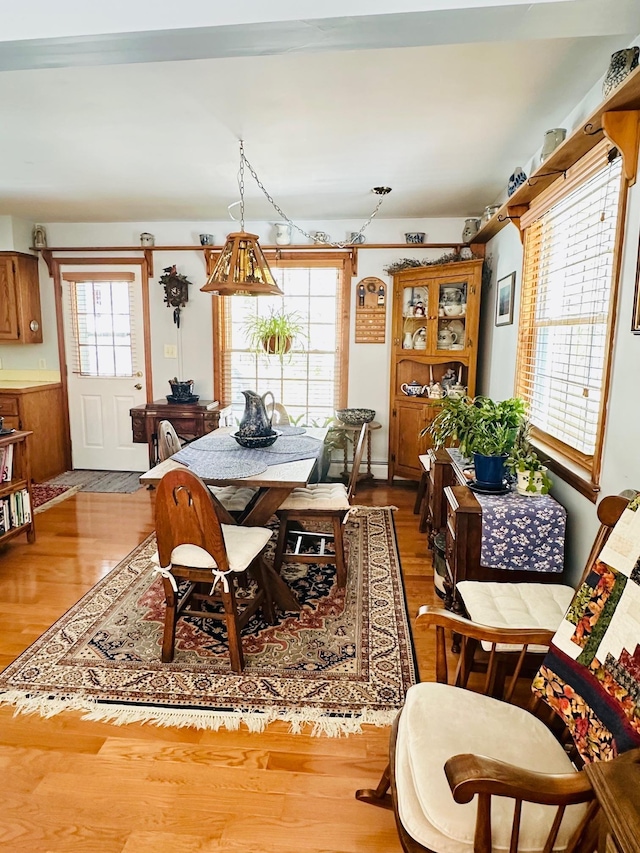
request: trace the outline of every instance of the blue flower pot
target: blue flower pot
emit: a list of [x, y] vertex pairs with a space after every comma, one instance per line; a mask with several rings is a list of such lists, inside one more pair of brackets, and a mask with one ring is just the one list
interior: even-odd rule
[[478, 453], [474, 453], [474, 459], [475, 481], [478, 486], [489, 488], [499, 488], [503, 485], [505, 477], [505, 462], [508, 457], [506, 454], [499, 456], [485, 456]]

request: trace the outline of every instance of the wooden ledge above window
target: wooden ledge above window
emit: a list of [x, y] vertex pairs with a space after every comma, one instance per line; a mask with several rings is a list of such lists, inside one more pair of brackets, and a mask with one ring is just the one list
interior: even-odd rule
[[473, 243], [486, 243], [495, 236], [512, 220], [517, 226], [520, 216], [533, 200], [603, 139], [603, 135], [619, 148], [624, 158], [625, 177], [632, 186], [636, 179], [639, 140], [640, 136], [640, 66], [597, 107], [584, 123], [577, 127], [503, 204], [493, 217], [474, 236]]

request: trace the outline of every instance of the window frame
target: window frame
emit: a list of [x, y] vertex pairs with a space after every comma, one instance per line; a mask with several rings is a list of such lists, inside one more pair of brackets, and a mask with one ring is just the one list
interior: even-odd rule
[[[542, 453], [549, 468], [582, 494], [595, 503], [599, 494], [613, 359], [613, 354], [618, 307], [619, 286], [624, 238], [629, 181], [623, 167], [621, 171], [615, 236], [613, 246], [612, 268], [602, 378], [601, 395], [594, 455], [584, 454], [557, 438], [532, 425], [530, 434], [533, 443]], [[532, 322], [525, 324], [527, 309], [524, 275], [526, 266], [527, 230], [553, 207], [595, 174], [604, 164], [589, 168], [592, 163], [615, 147], [611, 142], [604, 140], [555, 181], [539, 196], [521, 220], [523, 247], [523, 278], [520, 297], [515, 383], [515, 393], [521, 395], [521, 372], [533, 349], [535, 339]], [[530, 331], [524, 342], [523, 325]], [[535, 294], [530, 304], [535, 309]], [[537, 285], [534, 281], [530, 287], [535, 291]]]
[[[311, 251], [300, 252], [279, 250], [275, 252], [266, 250], [265, 255], [272, 268], [335, 268], [339, 273], [338, 294], [339, 314], [336, 318], [336, 336], [339, 359], [338, 392], [336, 396], [336, 408], [346, 408], [348, 397], [349, 354], [349, 333], [350, 327], [352, 264], [350, 252]], [[212, 311], [214, 336], [213, 350], [214, 397], [225, 405], [232, 402], [225, 399], [226, 393], [223, 376], [225, 333], [232, 296], [213, 297]]]

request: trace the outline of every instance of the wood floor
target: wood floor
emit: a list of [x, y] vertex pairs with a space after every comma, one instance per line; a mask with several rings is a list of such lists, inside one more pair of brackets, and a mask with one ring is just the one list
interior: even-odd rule
[[[13, 717], [11, 708], [1, 707], [0, 718], [0, 850], [15, 853], [211, 853], [215, 851], [240, 851], [244, 853], [395, 853], [400, 850], [392, 814], [355, 801], [354, 789], [375, 785], [386, 762], [388, 730], [369, 726], [363, 735], [335, 738], [289, 735], [285, 724], [272, 724], [265, 733], [210, 732], [139, 725], [116, 726], [81, 721], [76, 713], [65, 713], [49, 719], [23, 715]], [[81, 493], [37, 516], [37, 543], [29, 545], [19, 537], [0, 549], [0, 668], [7, 665], [153, 530], [153, 493], [143, 489], [133, 494]], [[395, 517], [410, 613], [413, 617], [419, 604], [435, 601], [430, 565], [412, 508], [416, 488], [379, 486], [359, 490], [357, 503], [397, 506]], [[433, 637], [416, 635], [416, 650], [422, 679], [433, 679]]]

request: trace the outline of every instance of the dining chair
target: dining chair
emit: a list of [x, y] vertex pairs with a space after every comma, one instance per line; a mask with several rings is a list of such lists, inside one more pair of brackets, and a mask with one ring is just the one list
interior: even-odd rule
[[[208, 489], [214, 496], [221, 506], [236, 517], [242, 515], [257, 494], [258, 490], [250, 487], [220, 486], [208, 485]], [[164, 461], [179, 451], [184, 446], [170, 421], [164, 420], [159, 423], [158, 430], [158, 449], [160, 461]]]
[[[342, 530], [343, 522], [356, 492], [359, 470], [362, 459], [367, 431], [367, 424], [363, 424], [357, 440], [348, 487], [341, 483], [327, 483], [311, 484], [303, 488], [295, 488], [276, 512], [280, 522], [273, 567], [278, 573], [283, 562], [316, 563], [335, 564], [338, 588], [346, 587], [346, 568]], [[306, 530], [303, 524], [309, 522], [331, 522], [332, 532], [322, 533]], [[314, 539], [319, 540], [319, 552], [303, 553], [304, 543]], [[289, 534], [295, 535], [295, 546], [292, 552], [286, 551]], [[326, 550], [327, 542], [333, 542], [334, 554]], [[298, 525], [297, 529], [291, 529], [294, 522]]]
[[[165, 662], [173, 661], [177, 620], [186, 616], [225, 622], [232, 670], [238, 673], [245, 667], [240, 633], [251, 617], [260, 609], [264, 618], [272, 625], [275, 621], [273, 601], [267, 573], [263, 560], [264, 549], [271, 536], [271, 529], [221, 524], [216, 513], [212, 496], [203, 481], [189, 469], [175, 469], [166, 473], [158, 485], [155, 508], [158, 573], [162, 575], [166, 604], [161, 660]], [[234, 588], [237, 581], [248, 573], [254, 579], [256, 588], [254, 593], [247, 584], [240, 599], [236, 597]]]
[[[640, 626], [630, 601], [638, 600], [634, 575], [640, 549], [640, 512], [631, 503], [620, 517], [617, 547], [607, 548], [575, 595], [570, 608], [555, 634], [544, 629], [517, 629], [520, 644], [544, 644], [550, 649], [532, 683], [533, 695], [527, 708], [486, 695], [487, 679], [480, 693], [448, 682], [445, 628], [480, 641], [500, 642], [501, 630], [470, 622], [440, 607], [421, 606], [415, 627], [436, 628], [436, 682], [424, 682], [411, 686], [390, 734], [389, 763], [376, 789], [358, 789], [357, 800], [393, 810], [402, 849], [408, 853], [509, 853], [593, 852], [598, 846], [597, 801], [583, 765], [599, 760], [640, 761], [640, 732], [636, 724], [640, 679], [634, 661], [640, 641]], [[558, 722], [565, 724], [568, 737], [558, 737]], [[553, 715], [550, 727], [543, 721]]]
[[[556, 631], [575, 593], [574, 587], [556, 583], [519, 583], [464, 580], [455, 585], [470, 622], [504, 630], [502, 641], [496, 645], [485, 641], [479, 644], [483, 651], [489, 653], [489, 666], [497, 679], [495, 689], [496, 695], [501, 695], [505, 672], [515, 666], [519, 673], [523, 666], [530, 668], [537, 667], [541, 658], [548, 650], [545, 645], [529, 645], [524, 657], [518, 662], [515, 657], [522, 654], [522, 642], [509, 642], [508, 630], [545, 629]], [[597, 514], [600, 524], [577, 588], [585, 582], [622, 513], [636, 492], [629, 490], [619, 495], [607, 496], [598, 503]], [[463, 686], [469, 674], [478, 643], [468, 639], [463, 648], [460, 682]]]
[[286, 408], [280, 403], [275, 402], [267, 405], [267, 415], [271, 417], [272, 421], [272, 426], [275, 427], [281, 425], [290, 425], [290, 420]]

